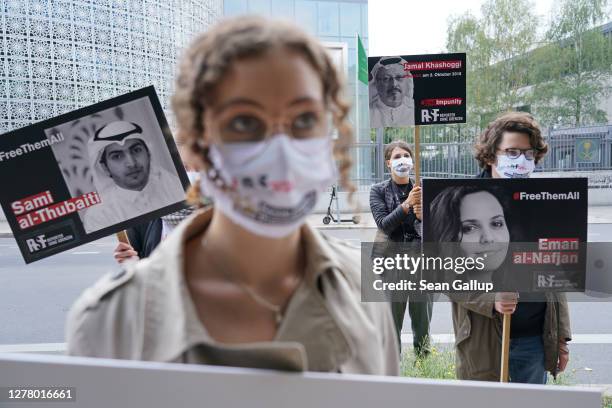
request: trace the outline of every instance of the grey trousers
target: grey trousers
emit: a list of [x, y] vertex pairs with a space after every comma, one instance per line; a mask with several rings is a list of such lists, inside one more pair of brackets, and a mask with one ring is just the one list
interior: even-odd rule
[[391, 309], [401, 353], [401, 332], [405, 314], [406, 308], [408, 308], [411, 324], [413, 336], [413, 343], [415, 354], [420, 357], [428, 354], [430, 350], [429, 332], [433, 306], [433, 301], [429, 298], [425, 301], [416, 301], [390, 302]]

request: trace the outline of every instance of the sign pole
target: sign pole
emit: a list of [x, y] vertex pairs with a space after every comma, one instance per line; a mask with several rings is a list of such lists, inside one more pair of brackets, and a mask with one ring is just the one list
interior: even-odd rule
[[376, 137], [377, 159], [377, 181], [381, 181], [384, 180], [385, 171], [384, 152], [384, 128], [376, 128]]
[[126, 230], [123, 230], [116, 233], [116, 238], [117, 236], [118, 241], [123, 243], [130, 244], [128, 236]]
[[501, 363], [500, 382], [508, 382], [509, 376], [509, 354], [510, 334], [511, 318], [511, 314], [503, 314], [503, 321], [502, 342]]
[[416, 124], [415, 128], [414, 139], [414, 160], [415, 180], [415, 185], [420, 185], [420, 126]]

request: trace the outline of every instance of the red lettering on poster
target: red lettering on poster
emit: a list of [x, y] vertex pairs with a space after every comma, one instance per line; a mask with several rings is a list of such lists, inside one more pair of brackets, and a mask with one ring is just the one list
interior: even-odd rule
[[51, 204], [55, 202], [49, 190], [43, 192], [17, 200], [11, 203], [11, 209], [15, 215], [20, 215]]
[[405, 72], [406, 71], [435, 70], [453, 70], [462, 68], [462, 60], [451, 60], [449, 61], [435, 61], [413, 62], [407, 62], [403, 64]]
[[437, 98], [425, 99], [421, 100], [421, 105], [426, 107], [449, 106], [459, 106], [463, 104], [463, 98], [456, 97], [452, 98]]
[[80, 210], [93, 206], [102, 202], [97, 192], [90, 192], [77, 197], [66, 200], [53, 205], [35, 210], [16, 218], [21, 230], [25, 229], [56, 219], [60, 218]]

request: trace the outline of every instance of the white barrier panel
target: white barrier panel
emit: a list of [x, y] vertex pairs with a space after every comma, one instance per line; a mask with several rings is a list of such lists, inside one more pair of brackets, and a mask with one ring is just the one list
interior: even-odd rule
[[[0, 358], [0, 406], [8, 408], [29, 406], [42, 407], [90, 408], [127, 407], [165, 408], [172, 407], [240, 407], [257, 408], [286, 407], [297, 408], [330, 407], [366, 408], [391, 406], [436, 408], [440, 407], [553, 408], [601, 408], [601, 392], [595, 389], [575, 387], [524, 385], [466, 381], [429, 380], [394, 377], [309, 373], [285, 373], [263, 370], [83, 358], [18, 354], [2, 354]], [[71, 387], [75, 402], [6, 402], [7, 387], [22, 388], [49, 387], [54, 386]]]

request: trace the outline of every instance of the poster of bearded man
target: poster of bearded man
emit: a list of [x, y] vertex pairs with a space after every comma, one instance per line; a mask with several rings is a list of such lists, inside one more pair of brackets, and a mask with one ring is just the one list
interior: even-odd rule
[[368, 57], [368, 79], [370, 128], [396, 127], [405, 127], [419, 125], [466, 123], [466, 57], [464, 53], [454, 53], [451, 54], [403, 55], [375, 57]]

